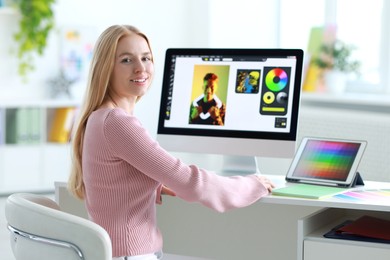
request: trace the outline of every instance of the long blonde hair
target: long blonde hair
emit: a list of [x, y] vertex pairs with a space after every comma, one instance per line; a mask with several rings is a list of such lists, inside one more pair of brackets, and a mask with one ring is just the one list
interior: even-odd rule
[[71, 173], [68, 182], [68, 189], [74, 196], [80, 199], [84, 199], [85, 195], [85, 188], [83, 180], [82, 161], [83, 140], [88, 118], [103, 102], [107, 95], [110, 80], [110, 76], [113, 70], [116, 50], [119, 40], [125, 36], [135, 33], [145, 39], [151, 52], [151, 47], [148, 38], [135, 27], [127, 25], [113, 25], [105, 30], [98, 39], [95, 46], [93, 57], [91, 62], [87, 87], [83, 106], [80, 110], [78, 121], [74, 128], [72, 143], [72, 162]]

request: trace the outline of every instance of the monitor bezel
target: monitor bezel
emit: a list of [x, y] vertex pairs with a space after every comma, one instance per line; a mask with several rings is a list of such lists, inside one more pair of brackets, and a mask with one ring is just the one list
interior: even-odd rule
[[[299, 108], [300, 104], [301, 85], [302, 79], [303, 58], [304, 54], [301, 49], [233, 49], [201, 48], [170, 48], [166, 50], [163, 76], [161, 98], [160, 103], [157, 135], [197, 136], [208, 137], [236, 138], [249, 139], [256, 139], [290, 141], [296, 141], [297, 137]], [[251, 55], [255, 56], [276, 57], [285, 57], [292, 56], [296, 57], [295, 82], [294, 80], [293, 93], [290, 132], [285, 133], [258, 131], [232, 130], [183, 128], [171, 127], [165, 127], [164, 124], [166, 107], [168, 95], [168, 90], [170, 86], [169, 78], [170, 74], [172, 56], [191, 55], [208, 56], [212, 55], [225, 56], [246, 56]]]

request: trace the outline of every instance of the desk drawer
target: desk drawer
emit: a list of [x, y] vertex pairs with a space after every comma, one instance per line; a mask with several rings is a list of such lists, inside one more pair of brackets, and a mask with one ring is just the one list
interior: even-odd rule
[[390, 260], [390, 251], [388, 245], [383, 244], [383, 246], [376, 243], [361, 243], [355, 242], [349, 243], [348, 241], [334, 240], [329, 240], [329, 242], [321, 241], [304, 240], [304, 260], [330, 260], [328, 259], [337, 260], [345, 260], [349, 259], [358, 260], [365, 260], [369, 259], [374, 260]]

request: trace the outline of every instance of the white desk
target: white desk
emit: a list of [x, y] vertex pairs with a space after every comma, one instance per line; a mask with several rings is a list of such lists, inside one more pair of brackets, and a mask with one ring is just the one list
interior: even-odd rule
[[[163, 198], [163, 205], [158, 207], [158, 219], [160, 228], [164, 236], [164, 250], [169, 253], [192, 255], [221, 260], [238, 259], [267, 259], [278, 260], [303, 259], [307, 260], [314, 259], [368, 259], [390, 259], [390, 244], [367, 243], [351, 241], [338, 241], [322, 238], [323, 231], [327, 230], [345, 218], [355, 218], [364, 214], [383, 217], [390, 220], [390, 198], [388, 203], [364, 202], [350, 202], [337, 200], [333, 198], [318, 200], [273, 196], [271, 195], [263, 198], [258, 202], [246, 208], [234, 210], [221, 214], [194, 203], [188, 203], [176, 198], [167, 196]], [[56, 183], [56, 199], [60, 206], [73, 213], [80, 212], [80, 208], [75, 205], [80, 202], [68, 197], [64, 183]], [[336, 258], [325, 253], [332, 252], [328, 247], [341, 247], [336, 252], [338, 253], [345, 249], [350, 253], [351, 248], [356, 251], [354, 258], [350, 257]], [[390, 183], [366, 182], [365, 188], [383, 188], [390, 189]], [[279, 187], [286, 184], [283, 176], [269, 176]], [[371, 258], [372, 254], [377, 258]]]
[[[308, 199], [288, 197], [270, 195], [264, 198], [260, 201], [266, 203], [289, 205], [304, 206], [309, 206], [327, 208], [357, 209], [362, 210], [379, 211], [390, 212], [390, 196], [387, 204], [376, 200], [364, 201], [363, 200], [354, 202], [350, 201], [342, 200], [332, 197], [326, 198], [319, 200]], [[365, 185], [355, 188], [351, 188], [351, 190], [366, 190], [385, 189], [390, 190], [390, 183], [381, 182], [365, 181]], [[267, 175], [278, 187], [282, 187], [295, 184], [286, 183], [283, 176], [275, 176]]]
[[[377, 200], [374, 195], [371, 199], [368, 196], [362, 199], [354, 201], [333, 197], [317, 200], [269, 195], [261, 200], [264, 203], [310, 207], [320, 207], [321, 209], [298, 220], [297, 225], [297, 259], [313, 260], [330, 259], [349, 259], [360, 260], [373, 259], [377, 260], [382, 259], [390, 259], [390, 244], [370, 243], [342, 240], [327, 239], [322, 237], [324, 234], [337, 225], [348, 219], [355, 219], [363, 215], [370, 215], [390, 220], [390, 196], [385, 200]], [[355, 188], [351, 188], [350, 191], [374, 190], [383, 189], [390, 190], [390, 183], [365, 181], [365, 185]], [[279, 187], [290, 185], [284, 182], [284, 176], [269, 176]]]

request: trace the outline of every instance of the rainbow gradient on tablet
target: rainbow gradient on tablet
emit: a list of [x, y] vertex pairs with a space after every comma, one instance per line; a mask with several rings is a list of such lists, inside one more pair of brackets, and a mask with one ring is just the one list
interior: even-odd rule
[[354, 180], [357, 169], [359, 163], [366, 145], [366, 142], [362, 141], [353, 141], [333, 139], [324, 139], [304, 138], [299, 148], [288, 173], [286, 179], [294, 181], [301, 181], [328, 182], [338, 184], [347, 184]]
[[296, 176], [316, 178], [325, 178], [331, 180], [346, 180], [350, 169], [353, 163], [360, 146], [358, 143], [344, 143], [329, 141], [310, 141], [307, 145], [299, 163], [296, 169], [297, 173]]

